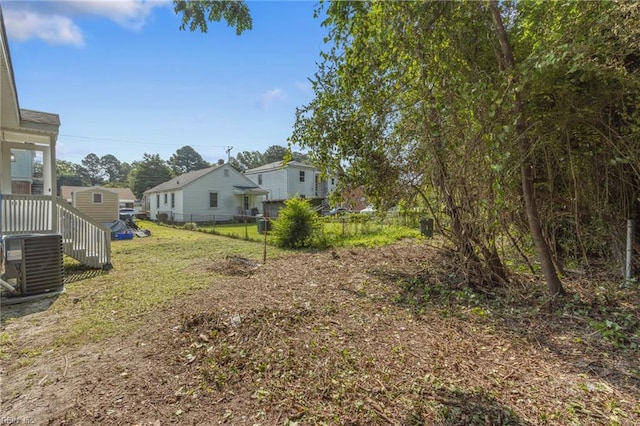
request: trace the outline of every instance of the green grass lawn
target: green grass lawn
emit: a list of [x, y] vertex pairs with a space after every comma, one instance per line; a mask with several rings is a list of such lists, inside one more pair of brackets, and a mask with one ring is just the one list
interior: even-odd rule
[[[151, 231], [151, 237], [111, 241], [113, 269], [108, 272], [90, 271], [79, 271], [77, 265], [67, 260], [67, 279], [66, 292], [62, 294], [50, 309], [61, 312], [71, 310], [76, 314], [64, 333], [56, 338], [58, 344], [81, 344], [88, 340], [99, 341], [106, 337], [135, 329], [148, 313], [175, 299], [194, 292], [215, 282], [217, 275], [206, 267], [216, 262], [224, 262], [227, 256], [239, 256], [259, 262], [263, 261], [263, 245], [252, 241], [246, 241], [198, 232], [182, 230], [141, 221], [137, 225]], [[287, 252], [270, 246], [267, 253], [269, 259], [281, 256]], [[73, 279], [84, 275], [84, 279]]]
[[[380, 222], [367, 217], [358, 217], [354, 215], [350, 218], [318, 218], [319, 230], [314, 246], [323, 247], [339, 246], [343, 247], [354, 246], [362, 246], [371, 247], [385, 245], [404, 238], [415, 238], [420, 237], [419, 229], [396, 225], [391, 225]], [[208, 232], [223, 236], [263, 243], [265, 236], [259, 233], [257, 224], [255, 223], [221, 224], [213, 226], [198, 226], [197, 231]], [[272, 245], [271, 233], [267, 233], [267, 243]]]

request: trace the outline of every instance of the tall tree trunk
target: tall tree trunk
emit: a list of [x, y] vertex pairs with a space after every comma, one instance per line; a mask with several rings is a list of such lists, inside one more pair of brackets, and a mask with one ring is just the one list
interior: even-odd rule
[[[519, 142], [519, 148], [522, 156], [521, 165], [521, 174], [524, 202], [530, 230], [538, 257], [551, 295], [563, 294], [564, 291], [553, 264], [549, 247], [544, 237], [535, 200], [530, 155], [531, 142], [526, 132], [526, 118], [523, 110], [520, 92], [515, 91], [513, 108], [516, 119], [516, 132]], [[516, 80], [514, 57], [496, 0], [490, 0], [489, 5], [504, 58], [506, 70], [510, 72], [513, 79]]]

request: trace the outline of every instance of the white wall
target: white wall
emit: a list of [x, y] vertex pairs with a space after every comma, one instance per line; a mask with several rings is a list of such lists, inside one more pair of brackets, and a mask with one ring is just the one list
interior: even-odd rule
[[[175, 220], [180, 221], [206, 221], [210, 220], [221, 221], [233, 220], [233, 216], [238, 215], [238, 208], [243, 206], [243, 195], [234, 193], [234, 186], [251, 186], [252, 182], [229, 165], [224, 165], [177, 190], [167, 192], [167, 204], [164, 204], [164, 192], [160, 192], [160, 209], [157, 206], [155, 193], [150, 195], [150, 218], [156, 221], [158, 213], [173, 213]], [[249, 209], [256, 208], [262, 212], [262, 196], [256, 195], [249, 195]], [[218, 194], [218, 207], [210, 208], [210, 195], [213, 191]], [[175, 208], [171, 209], [171, 192], [176, 193]]]
[[[288, 167], [245, 174], [249, 179], [256, 184], [269, 191], [268, 199], [273, 200], [279, 200], [291, 198], [297, 195], [308, 197], [308, 198], [315, 197], [315, 169], [310, 167], [301, 167], [289, 164]], [[300, 183], [299, 172], [305, 171], [305, 181]], [[259, 175], [263, 176], [260, 184]]]

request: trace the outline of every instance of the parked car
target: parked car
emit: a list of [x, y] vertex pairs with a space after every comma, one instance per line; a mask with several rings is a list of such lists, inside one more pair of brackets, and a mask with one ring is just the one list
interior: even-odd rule
[[335, 215], [342, 214], [350, 213], [350, 210], [348, 208], [344, 207], [335, 207], [328, 212], [327, 215], [331, 216]]
[[367, 207], [361, 210], [360, 209], [360, 213], [368, 214], [372, 214], [376, 212], [375, 208], [371, 205], [368, 205]]
[[132, 219], [132, 220], [136, 218], [137, 213], [138, 213], [136, 209], [132, 208], [120, 208], [119, 211], [119, 216], [120, 220]]

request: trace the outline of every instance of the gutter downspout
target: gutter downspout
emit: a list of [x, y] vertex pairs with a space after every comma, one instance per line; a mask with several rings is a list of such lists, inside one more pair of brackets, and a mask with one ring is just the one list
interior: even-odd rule
[[0, 280], [0, 287], [1, 287], [8, 291], [12, 294], [14, 295], [18, 295], [20, 294], [12, 285], [5, 281], [1, 279]]

